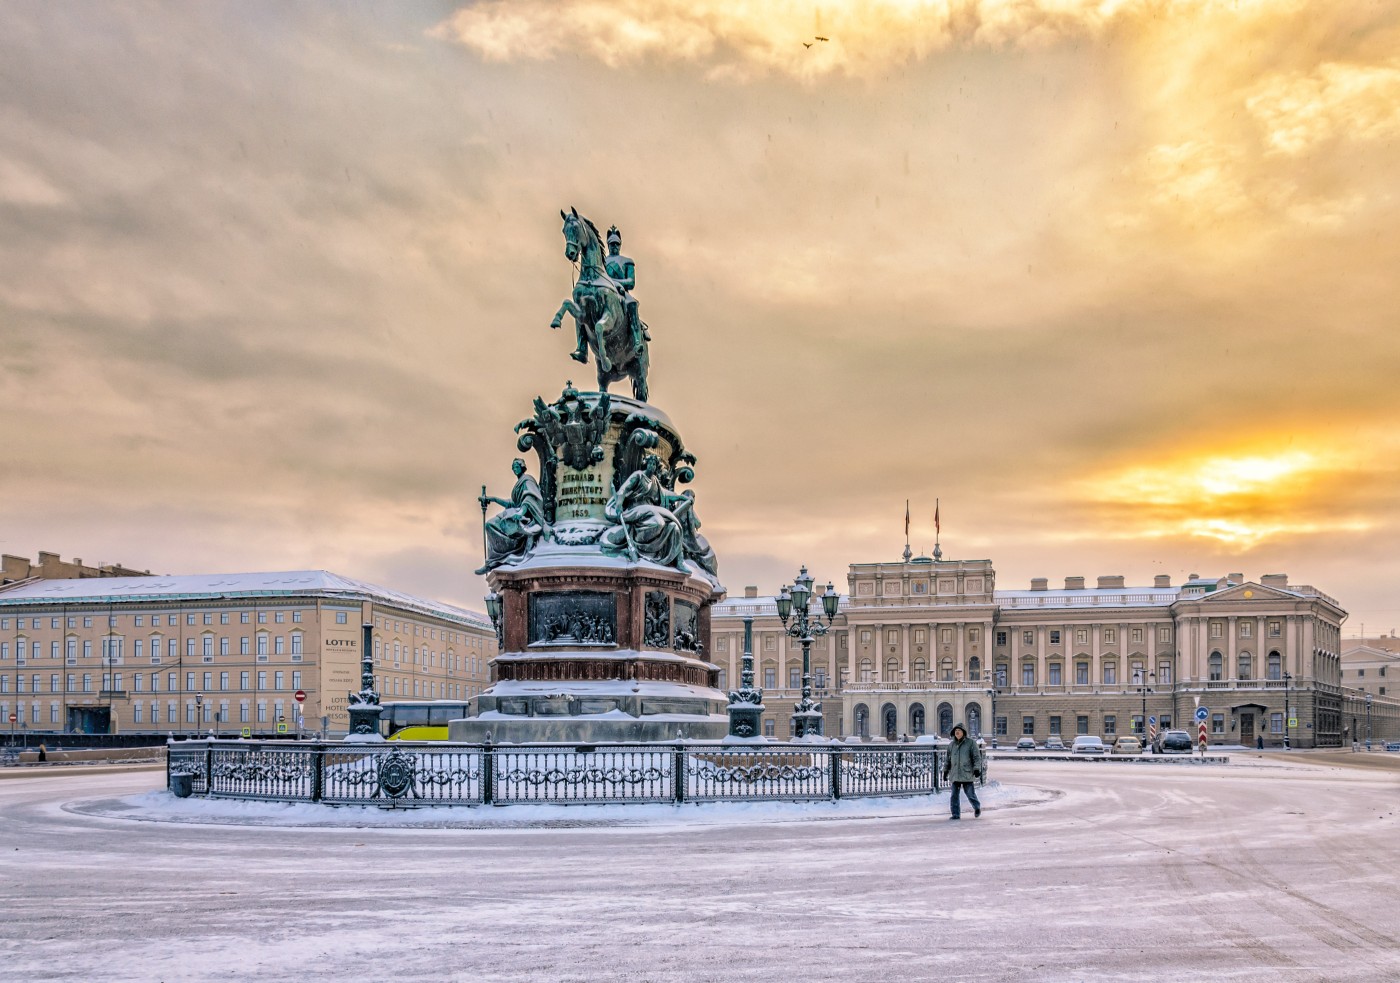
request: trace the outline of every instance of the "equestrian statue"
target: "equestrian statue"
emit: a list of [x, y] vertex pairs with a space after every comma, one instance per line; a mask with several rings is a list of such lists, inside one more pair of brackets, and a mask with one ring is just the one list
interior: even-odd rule
[[638, 315], [636, 302], [629, 291], [635, 280], [635, 267], [630, 259], [620, 255], [621, 236], [614, 226], [608, 236], [613, 255], [605, 256], [602, 240], [595, 225], [572, 208], [567, 214], [561, 210], [566, 257], [580, 267], [571, 298], [565, 299], [551, 322], [551, 328], [559, 329], [566, 311], [575, 319], [577, 347], [570, 357], [586, 364], [591, 349], [596, 365], [599, 392], [606, 392], [610, 383], [630, 377], [634, 399], [645, 402], [648, 395], [647, 375], [649, 369], [648, 328]]

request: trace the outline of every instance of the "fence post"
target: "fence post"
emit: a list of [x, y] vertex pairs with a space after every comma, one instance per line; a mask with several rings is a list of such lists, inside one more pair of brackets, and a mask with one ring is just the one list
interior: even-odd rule
[[678, 804], [685, 802], [686, 770], [686, 754], [684, 745], [678, 743], [675, 750], [674, 769], [674, 801]]
[[936, 793], [941, 789], [941, 752], [936, 746], [933, 752], [934, 771], [933, 780], [933, 788]]
[[485, 742], [482, 746], [482, 765], [481, 769], [482, 797], [483, 804], [491, 804], [493, 800], [494, 768], [493, 753], [488, 732]]
[[211, 796], [213, 791], [213, 769], [212, 765], [213, 751], [212, 743], [206, 740], [205, 745], [205, 774], [206, 796]]
[[316, 802], [320, 801], [323, 795], [324, 783], [324, 746], [317, 746], [310, 749], [313, 757], [311, 801]]
[[833, 801], [841, 799], [841, 765], [843, 750], [838, 748], [828, 751], [830, 762], [831, 789]]

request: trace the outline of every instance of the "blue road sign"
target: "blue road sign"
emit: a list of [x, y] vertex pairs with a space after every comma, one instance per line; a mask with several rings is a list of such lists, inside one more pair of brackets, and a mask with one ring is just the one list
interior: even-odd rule
[[1157, 723], [1157, 718], [1154, 714], [1148, 717], [1148, 721], [1150, 725], [1155, 727]]
[[1195, 714], [1195, 720], [1198, 722], [1205, 722], [1209, 717], [1209, 711], [1207, 707], [1201, 706], [1196, 709]]

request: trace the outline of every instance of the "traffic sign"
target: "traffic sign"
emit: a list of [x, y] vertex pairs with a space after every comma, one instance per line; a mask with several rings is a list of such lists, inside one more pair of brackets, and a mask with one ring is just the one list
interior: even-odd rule
[[297, 703], [304, 703], [306, 699], [306, 693], [302, 690], [297, 690], [294, 694], [294, 698]]
[[1204, 748], [1208, 742], [1206, 726], [1204, 722], [1199, 724], [1198, 733], [1198, 743]]
[[1290, 718], [1287, 725], [1291, 728], [1295, 728], [1298, 726], [1298, 722], [1296, 718]]
[[246, 726], [241, 729], [241, 736], [244, 738], [251, 738], [251, 727]]
[[9, 715], [9, 722], [13, 723], [17, 722], [18, 718], [17, 714], [12, 711]]
[[1155, 727], [1157, 723], [1157, 719], [1156, 715], [1151, 715], [1147, 718], [1150, 725]]
[[277, 732], [283, 734], [287, 733], [287, 723], [279, 721], [276, 728]]
[[1195, 714], [1195, 720], [1203, 724], [1209, 717], [1209, 711], [1207, 707], [1201, 706], [1196, 709]]

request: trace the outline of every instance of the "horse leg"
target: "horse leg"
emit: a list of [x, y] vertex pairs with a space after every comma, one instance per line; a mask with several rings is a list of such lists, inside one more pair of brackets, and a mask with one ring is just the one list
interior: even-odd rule
[[633, 390], [634, 398], [641, 402], [646, 402], [648, 398], [648, 384], [647, 377], [649, 366], [649, 353], [644, 345], [642, 350], [634, 359], [629, 371]]
[[608, 352], [608, 339], [610, 335], [614, 320], [610, 312], [604, 304], [604, 309], [593, 325], [593, 334], [595, 341], [595, 352], [600, 383], [600, 391], [606, 391], [606, 382], [613, 369], [612, 360]]
[[587, 362], [587, 347], [582, 310], [566, 297], [551, 322], [551, 328], [557, 329], [561, 327], [563, 315], [567, 312], [575, 319], [576, 332], [576, 350], [569, 356], [580, 362]]

